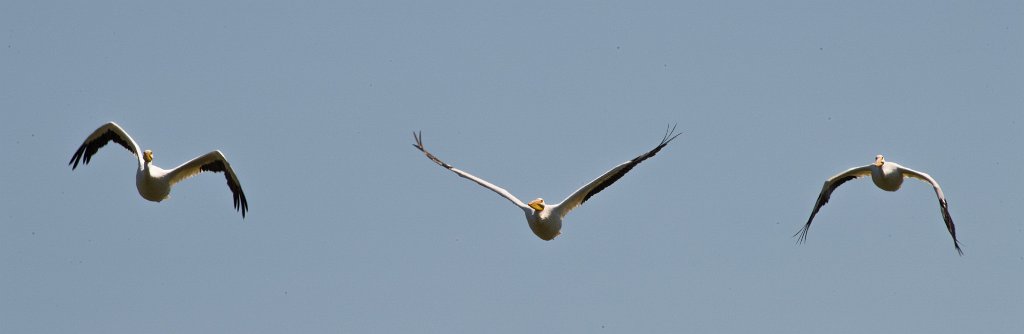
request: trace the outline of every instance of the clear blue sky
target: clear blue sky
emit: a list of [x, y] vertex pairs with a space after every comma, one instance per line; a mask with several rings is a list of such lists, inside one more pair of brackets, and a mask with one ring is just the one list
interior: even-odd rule
[[[1022, 333], [1024, 325], [1024, 227], [1018, 207], [1024, 200], [1018, 175], [1024, 166], [1024, 4], [1018, 1], [660, 2], [656, 3], [532, 2], [264, 2], [4, 1], [0, 6], [0, 325], [3, 333], [627, 333], [676, 332], [715, 333]], [[249, 198], [251, 212], [242, 220], [220, 175], [201, 175], [177, 186], [167, 202], [145, 202], [135, 191], [132, 156], [113, 146], [104, 147], [88, 166], [73, 171], [65, 164], [86, 135], [106, 121], [118, 121], [143, 147], [156, 151], [156, 164], [169, 168], [216, 148], [230, 159]], [[501, 198], [434, 165], [412, 147], [412, 130], [422, 130], [428, 147], [442, 159], [508, 189], [521, 198], [556, 201], [609, 168], [655, 146], [668, 123], [678, 123], [684, 134], [660, 153], [568, 216], [561, 237], [547, 243], [532, 235], [520, 211]], [[956, 256], [930, 186], [910, 179], [898, 193], [880, 191], [866, 179], [845, 184], [817, 217], [806, 244], [797, 246], [792, 236], [806, 220], [824, 179], [842, 170], [872, 162], [875, 154], [933, 175], [943, 186], [966, 255]]]

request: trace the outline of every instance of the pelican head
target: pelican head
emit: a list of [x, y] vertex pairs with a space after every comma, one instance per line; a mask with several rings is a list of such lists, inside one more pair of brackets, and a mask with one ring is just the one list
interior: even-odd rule
[[145, 162], [150, 163], [153, 161], [153, 152], [150, 150], [145, 150], [143, 154], [143, 158]]
[[883, 155], [879, 155], [881, 154], [877, 155], [876, 154], [876, 159], [874, 163], [875, 166], [882, 166], [885, 162]]
[[538, 198], [528, 203], [528, 205], [532, 208], [537, 211], [543, 211], [545, 207], [544, 201], [542, 198]]

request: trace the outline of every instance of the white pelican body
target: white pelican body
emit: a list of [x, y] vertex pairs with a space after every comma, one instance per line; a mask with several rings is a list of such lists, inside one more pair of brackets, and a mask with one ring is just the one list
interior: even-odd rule
[[544, 206], [544, 208], [538, 211], [528, 207], [523, 209], [529, 226], [535, 235], [544, 240], [548, 241], [553, 239], [559, 235], [562, 225], [562, 215], [552, 215], [553, 210], [559, 206], [553, 205], [551, 206]]
[[888, 162], [878, 166], [874, 164], [868, 166], [870, 169], [872, 181], [877, 187], [883, 190], [892, 192], [898, 190], [901, 186], [905, 177], [901, 170], [902, 166], [892, 162]]
[[832, 177], [825, 181], [823, 188], [808, 220], [801, 230], [795, 236], [799, 236], [798, 242], [804, 242], [810, 226], [815, 216], [822, 206], [827, 203], [832, 192], [840, 185], [850, 180], [870, 175], [873, 182], [880, 189], [891, 192], [900, 189], [905, 177], [909, 177], [919, 179], [932, 185], [938, 199], [944, 222], [954, 242], [955, 248], [959, 254], [963, 254], [956, 236], [954, 224], [948, 210], [948, 204], [938, 183], [930, 175], [907, 168], [893, 162], [887, 162], [882, 155], [877, 155], [875, 163], [865, 166], [853, 168]]
[[661, 142], [653, 149], [631, 160], [620, 164], [574, 192], [558, 204], [545, 204], [543, 198], [538, 198], [528, 203], [524, 203], [507, 191], [486, 181], [454, 167], [438, 159], [424, 148], [421, 135], [413, 134], [416, 141], [414, 146], [425, 154], [430, 160], [462, 177], [470, 180], [501, 195], [523, 210], [529, 226], [535, 235], [544, 240], [551, 240], [560, 235], [563, 219], [570, 211], [579, 206], [592, 196], [612, 184], [641, 162], [653, 156], [680, 134], [674, 134], [675, 126], [671, 130], [667, 131]]
[[168, 198], [172, 185], [205, 171], [224, 172], [229, 188], [233, 194], [234, 205], [244, 218], [247, 211], [247, 201], [244, 193], [236, 176], [227, 160], [218, 149], [193, 159], [171, 170], [165, 170], [152, 164], [153, 154], [151, 150], [141, 151], [138, 145], [123, 129], [113, 122], [109, 122], [96, 129], [83, 143], [75, 153], [69, 163], [73, 169], [77, 168], [80, 161], [87, 165], [94, 154], [103, 146], [112, 141], [126, 148], [136, 156], [138, 163], [138, 168], [136, 172], [136, 184], [139, 194], [146, 200], [158, 202]]
[[148, 163], [136, 173], [136, 183], [139, 194], [145, 199], [156, 202], [159, 202], [169, 197], [170, 189], [171, 191], [170, 183], [162, 179], [167, 176], [167, 171], [155, 166], [150, 163]]

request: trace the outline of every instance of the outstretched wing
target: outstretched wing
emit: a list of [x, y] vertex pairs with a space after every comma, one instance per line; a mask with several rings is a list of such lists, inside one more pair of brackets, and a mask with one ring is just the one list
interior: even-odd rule
[[825, 181], [816, 203], [808, 220], [801, 230], [794, 234], [794, 237], [799, 236], [798, 243], [804, 243], [811, 224], [815, 216], [818, 212], [829, 200], [831, 193], [842, 184], [848, 181], [865, 176], [870, 176], [871, 172], [871, 165], [852, 168], [830, 178]]
[[101, 126], [88, 136], [80, 147], [76, 151], [68, 164], [71, 165], [73, 170], [78, 167], [80, 160], [84, 164], [88, 164], [95, 153], [109, 142], [113, 141], [128, 150], [136, 156], [140, 169], [144, 164], [139, 146], [120, 126], [113, 122], [109, 122]]
[[422, 134], [414, 132], [413, 133], [416, 143], [412, 145], [425, 154], [428, 159], [464, 178], [468, 179], [482, 186], [491, 190], [512, 202], [514, 204], [525, 210], [533, 210], [506, 190], [468, 173], [458, 169], [442, 161], [426, 150], [422, 143]]
[[931, 184], [935, 192], [939, 202], [944, 222], [948, 231], [953, 239], [955, 248], [960, 255], [963, 255], [960, 245], [956, 237], [955, 226], [948, 210], [947, 202], [939, 185], [930, 175], [900, 166], [900, 170], [906, 176], [918, 179], [927, 182]]
[[237, 177], [226, 158], [218, 149], [191, 160], [169, 171], [166, 175], [170, 184], [173, 185], [184, 180], [203, 172], [224, 172], [227, 184], [233, 195], [234, 208], [241, 213], [244, 218], [248, 209], [247, 199], [241, 187]]
[[667, 128], [662, 140], [655, 148], [631, 160], [625, 162], [617, 166], [575, 191], [560, 203], [555, 205], [553, 211], [561, 217], [565, 216], [572, 210], [581, 205], [591, 197], [614, 183], [626, 174], [637, 165], [647, 159], [654, 156], [663, 148], [680, 134], [675, 133], [676, 126], [672, 126], [671, 129]]

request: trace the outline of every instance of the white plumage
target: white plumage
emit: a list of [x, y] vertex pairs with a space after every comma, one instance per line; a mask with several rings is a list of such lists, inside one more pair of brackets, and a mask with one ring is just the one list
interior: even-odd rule
[[248, 207], [247, 200], [234, 171], [224, 155], [218, 150], [213, 151], [193, 159], [179, 166], [169, 170], [165, 170], [152, 164], [154, 154], [149, 150], [141, 151], [137, 143], [119, 126], [112, 121], [101, 126], [90, 134], [74, 154], [69, 163], [73, 169], [77, 168], [80, 161], [84, 164], [88, 164], [95, 153], [109, 142], [113, 141], [127, 149], [136, 156], [138, 164], [136, 175], [137, 190], [142, 197], [150, 201], [159, 202], [167, 198], [173, 185], [205, 171], [216, 172], [223, 172], [233, 196], [234, 207], [245, 217]]
[[927, 174], [910, 169], [893, 162], [887, 162], [882, 155], [877, 155], [875, 163], [865, 166], [853, 168], [836, 175], [826, 180], [816, 203], [808, 220], [801, 230], [794, 235], [799, 237], [798, 242], [804, 242], [812, 222], [819, 209], [827, 203], [833, 191], [839, 186], [847, 181], [870, 175], [875, 185], [882, 190], [893, 191], [899, 190], [905, 177], [915, 178], [929, 183], [933, 188], [937, 196], [945, 225], [953, 240], [955, 248], [959, 254], [963, 254], [956, 236], [954, 223], [949, 213], [945, 197], [939, 185], [932, 177]]
[[542, 198], [538, 198], [528, 203], [523, 202], [504, 189], [452, 166], [440, 160], [424, 148], [421, 134], [414, 133], [415, 147], [424, 153], [430, 160], [462, 177], [470, 180], [501, 195], [523, 210], [530, 228], [538, 237], [544, 240], [551, 240], [560, 234], [563, 219], [569, 212], [582, 204], [588, 199], [613, 183], [623, 176], [639, 163], [653, 156], [680, 134], [675, 134], [675, 127], [669, 128], [660, 143], [653, 149], [633, 159], [620, 164], [572, 193], [560, 203], [554, 204], [545, 204]]

